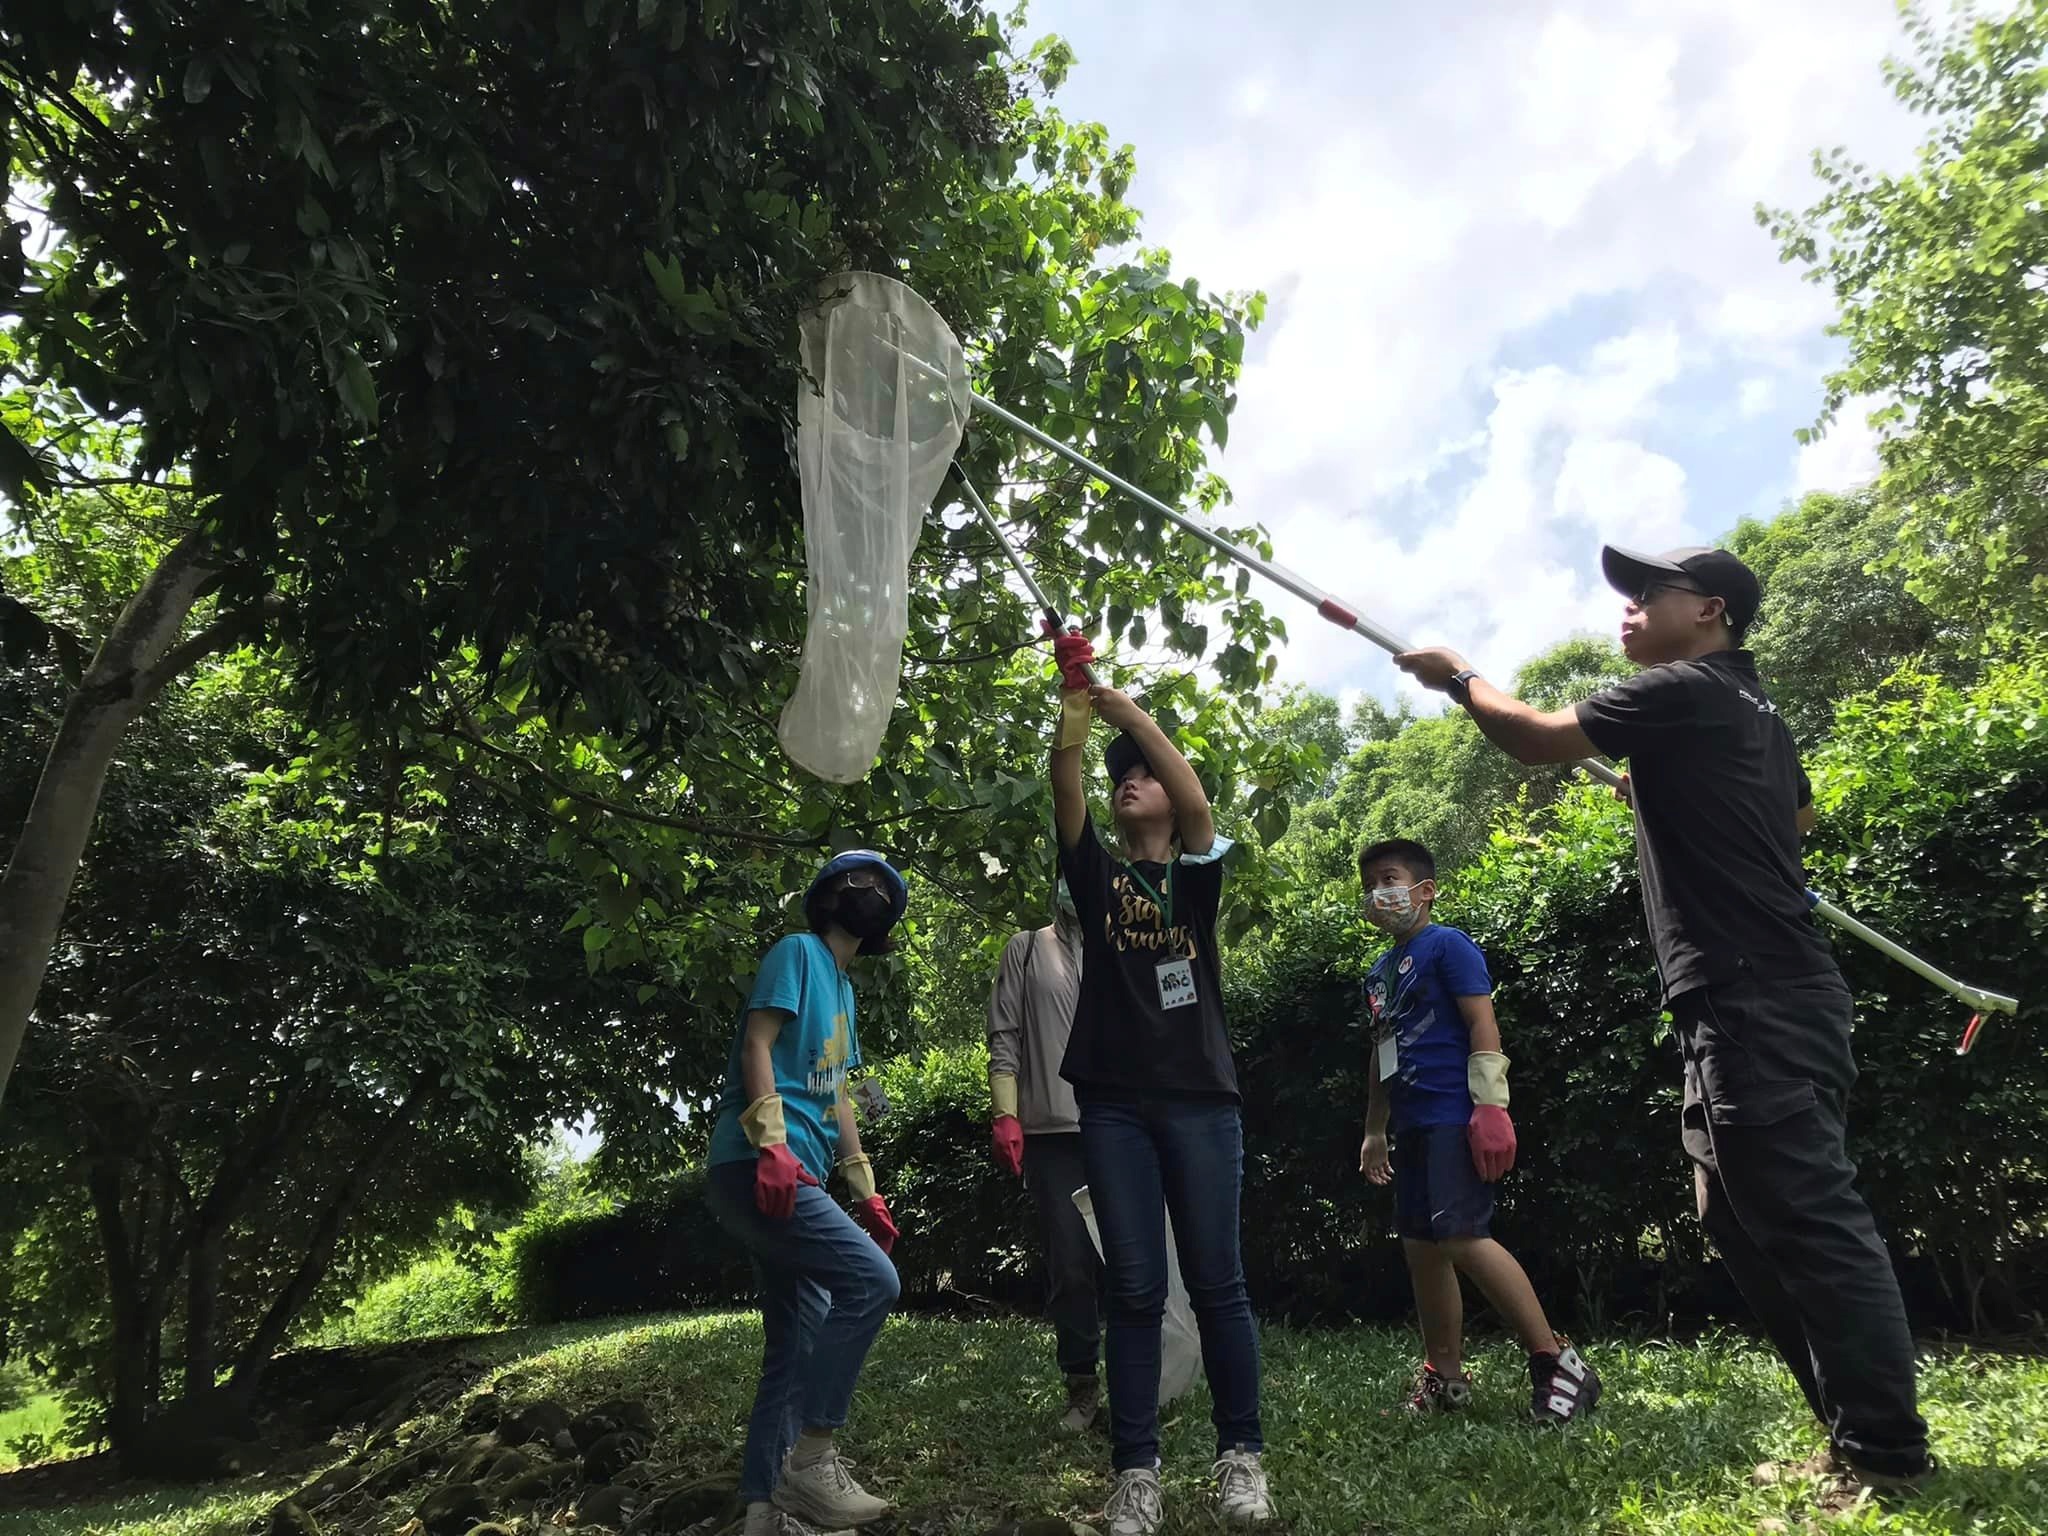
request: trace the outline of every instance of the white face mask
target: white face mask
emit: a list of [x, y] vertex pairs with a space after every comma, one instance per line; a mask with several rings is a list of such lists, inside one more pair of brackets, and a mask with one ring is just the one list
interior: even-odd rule
[[[1416, 887], [1403, 885], [1381, 885], [1373, 888], [1368, 899], [1367, 914], [1370, 921], [1392, 934], [1405, 933], [1415, 925], [1421, 914], [1415, 900]], [[1424, 900], [1428, 899], [1429, 893], [1424, 893]]]

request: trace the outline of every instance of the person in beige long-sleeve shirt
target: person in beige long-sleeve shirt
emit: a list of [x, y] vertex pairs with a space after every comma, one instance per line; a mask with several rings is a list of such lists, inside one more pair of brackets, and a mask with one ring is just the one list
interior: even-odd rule
[[1090, 1427], [1100, 1410], [1098, 1381], [1100, 1261], [1071, 1195], [1087, 1183], [1080, 1146], [1078, 1109], [1072, 1088], [1060, 1076], [1079, 988], [1081, 951], [1078, 917], [1062, 883], [1056, 893], [1052, 924], [1015, 935], [1006, 946], [988, 1009], [993, 1152], [1000, 1168], [1025, 1180], [1036, 1205], [1048, 1278], [1047, 1313], [1055, 1328], [1058, 1364], [1068, 1385], [1065, 1425], [1078, 1431]]

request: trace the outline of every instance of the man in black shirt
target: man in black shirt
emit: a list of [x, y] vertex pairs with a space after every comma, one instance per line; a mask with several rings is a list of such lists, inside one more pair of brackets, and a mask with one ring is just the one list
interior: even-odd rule
[[1105, 751], [1120, 853], [1097, 837], [1081, 779], [1087, 713], [1065, 710], [1049, 763], [1061, 868], [1082, 921], [1081, 989], [1061, 1075], [1076, 1089], [1083, 1158], [1103, 1249], [1108, 1308], [1106, 1348], [1115, 1485], [1104, 1513], [1108, 1536], [1154, 1536], [1163, 1519], [1158, 1417], [1162, 1324], [1168, 1288], [1166, 1226], [1170, 1222], [1212, 1392], [1217, 1451], [1212, 1473], [1221, 1514], [1229, 1525], [1254, 1525], [1273, 1514], [1262, 1459], [1257, 1338], [1241, 1261], [1239, 1221], [1243, 1152], [1236, 1074], [1224, 1022], [1216, 930], [1229, 839], [1218, 835], [1207, 797], [1192, 767], [1153, 720], [1121, 691], [1089, 684], [1085, 638], [1060, 636], [1055, 650], [1071, 697], [1086, 687], [1093, 712], [1122, 732]]
[[1896, 1279], [1845, 1150], [1846, 1103], [1855, 1072], [1850, 1043], [1853, 1002], [1807, 901], [1797, 842], [1814, 821], [1811, 793], [1790, 736], [1741, 645], [1761, 600], [1755, 574], [1727, 551], [1692, 548], [1653, 557], [1607, 546], [1602, 555], [1605, 577], [1627, 598], [1621, 646], [1642, 672], [1570, 709], [1541, 713], [1486, 683], [1455, 653], [1438, 647], [1395, 658], [1402, 669], [1463, 705], [1489, 739], [1525, 764], [1564, 762], [1601, 754], [1628, 761], [1646, 917], [1663, 989], [1684, 1056], [1683, 1146], [1694, 1164], [1700, 1219], [1830, 1437], [1830, 1447], [1802, 1470], [1876, 1488], [1912, 1483], [1932, 1467], [1916, 1402], [1915, 1358]]

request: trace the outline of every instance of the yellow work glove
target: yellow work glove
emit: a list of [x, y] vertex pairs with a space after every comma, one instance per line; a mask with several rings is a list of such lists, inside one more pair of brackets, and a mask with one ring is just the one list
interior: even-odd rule
[[1092, 706], [1090, 694], [1084, 689], [1064, 691], [1055, 731], [1054, 748], [1062, 750], [1084, 746], [1088, 739], [1092, 722]]
[[1509, 1059], [1500, 1052], [1471, 1052], [1468, 1057], [1468, 1090], [1475, 1105], [1485, 1105], [1505, 1109], [1510, 1105], [1507, 1078]]
[[739, 1124], [749, 1143], [758, 1150], [771, 1146], [782, 1146], [787, 1144], [783, 1099], [777, 1094], [768, 1094], [750, 1104], [739, 1118]]
[[871, 1161], [864, 1152], [838, 1160], [837, 1167], [845, 1180], [850, 1194], [856, 1203], [873, 1198], [878, 1190]]
[[1006, 1116], [1014, 1118], [1018, 1116], [1019, 1102], [1017, 1080], [1014, 1074], [991, 1072], [989, 1079], [993, 1116], [998, 1118]]

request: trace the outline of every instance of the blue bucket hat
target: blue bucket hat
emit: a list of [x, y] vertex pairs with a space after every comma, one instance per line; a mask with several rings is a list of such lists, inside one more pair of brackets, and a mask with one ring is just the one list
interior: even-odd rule
[[876, 868], [883, 872], [885, 883], [890, 895], [892, 924], [901, 920], [907, 909], [907, 886], [900, 872], [880, 853], [869, 849], [851, 849], [834, 856], [823, 865], [807, 889], [804, 900], [806, 909], [826, 884], [835, 877], [857, 868]]

